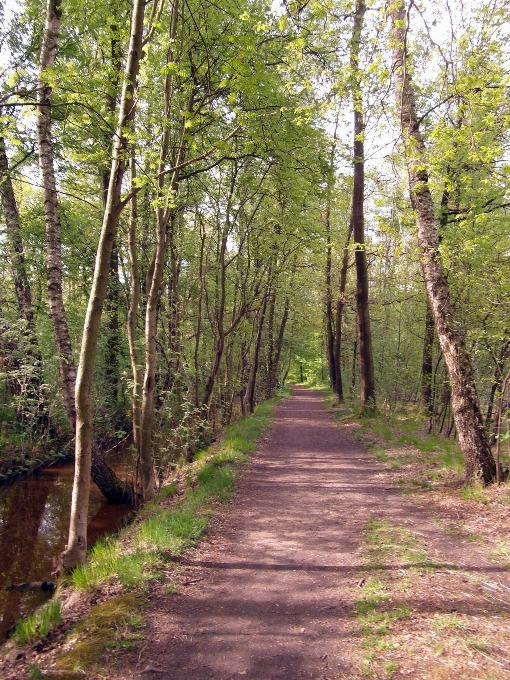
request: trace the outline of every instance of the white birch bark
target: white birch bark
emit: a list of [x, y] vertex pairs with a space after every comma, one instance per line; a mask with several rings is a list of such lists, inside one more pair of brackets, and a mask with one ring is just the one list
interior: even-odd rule
[[136, 107], [135, 92], [142, 50], [145, 1], [133, 0], [129, 46], [111, 162], [108, 193], [97, 251], [92, 287], [87, 307], [76, 384], [76, 431], [75, 472], [72, 497], [70, 525], [68, 544], [63, 556], [64, 567], [85, 563], [86, 558], [87, 538], [87, 518], [89, 498], [92, 449], [92, 414], [91, 391], [101, 317], [106, 295], [111, 253], [122, 206], [121, 197], [122, 182], [126, 167], [128, 143], [126, 132], [132, 123]]
[[397, 105], [405, 151], [411, 199], [418, 226], [418, 241], [421, 252], [422, 271], [438, 337], [447, 367], [451, 388], [453, 413], [465, 464], [467, 483], [471, 483], [478, 477], [488, 484], [495, 476], [495, 465], [482, 420], [471, 362], [465, 346], [465, 338], [455, 319], [455, 311], [452, 305], [439, 247], [438, 227], [429, 186], [425, 148], [417, 117], [414, 93], [408, 66], [406, 13], [404, 4], [399, 1], [393, 8], [391, 15], [392, 25], [393, 72]]
[[49, 310], [57, 353], [65, 408], [70, 427], [74, 432], [75, 422], [75, 395], [76, 371], [72, 353], [72, 347], [63, 300], [62, 279], [61, 228], [55, 177], [51, 120], [51, 99], [52, 89], [45, 79], [45, 69], [54, 66], [61, 18], [60, 0], [48, 0], [45, 23], [39, 61], [39, 73], [37, 89], [37, 126], [39, 163], [43, 193], [45, 221], [47, 240], [47, 252], [46, 267]]

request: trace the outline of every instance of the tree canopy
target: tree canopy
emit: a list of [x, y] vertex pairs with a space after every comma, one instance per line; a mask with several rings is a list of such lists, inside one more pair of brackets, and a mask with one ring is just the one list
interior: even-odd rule
[[497, 431], [496, 403], [508, 408], [502, 387], [510, 359], [508, 243], [510, 105], [507, 30], [510, 10], [503, 0], [450, 3], [447, 18], [434, 3], [294, 2], [180, 0], [118, 3], [28, 0], [15, 6], [2, 3], [0, 82], [0, 171], [3, 287], [0, 294], [1, 432], [6, 451], [48, 451], [76, 436], [77, 480], [72, 504], [87, 498], [90, 470], [106, 474], [94, 456], [110, 440], [131, 436], [138, 473], [134, 494], [145, 502], [176, 459], [192, 456], [214, 436], [215, 426], [249, 412], [287, 380], [331, 383], [338, 400], [360, 398], [361, 406], [387, 411], [420, 409], [434, 430], [458, 437], [465, 454], [467, 478], [491, 481], [498, 474], [490, 448]]

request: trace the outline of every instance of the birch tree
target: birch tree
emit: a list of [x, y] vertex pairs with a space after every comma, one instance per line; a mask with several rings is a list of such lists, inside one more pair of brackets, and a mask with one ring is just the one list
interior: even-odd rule
[[69, 538], [63, 557], [64, 566], [82, 564], [86, 561], [87, 538], [87, 515], [89, 499], [93, 428], [91, 393], [92, 380], [96, 357], [101, 316], [106, 295], [111, 253], [122, 206], [121, 190], [128, 157], [129, 142], [127, 136], [134, 119], [136, 104], [136, 84], [142, 53], [145, 3], [141, 0], [133, 0], [129, 45], [114, 143], [112, 153], [108, 191], [97, 252], [92, 286], [86, 312], [76, 384], [76, 430], [75, 471], [72, 496]]
[[405, 5], [399, 1], [391, 8], [391, 34], [395, 93], [406, 159], [412, 205], [416, 216], [422, 271], [438, 337], [447, 367], [451, 388], [453, 412], [465, 465], [467, 483], [473, 483], [478, 477], [488, 484], [495, 478], [495, 465], [481, 415], [471, 362], [465, 346], [465, 338], [456, 320], [439, 248], [438, 227], [429, 185], [425, 147], [418, 120], [414, 93], [409, 66], [407, 38], [407, 15]]

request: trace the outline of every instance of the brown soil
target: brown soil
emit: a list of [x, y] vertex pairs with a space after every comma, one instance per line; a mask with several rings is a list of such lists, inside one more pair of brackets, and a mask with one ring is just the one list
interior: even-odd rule
[[[478, 550], [437, 527], [432, 516], [411, 497], [403, 497], [394, 486], [388, 486], [385, 468], [333, 421], [318, 393], [296, 387], [293, 397], [280, 404], [272, 431], [260, 444], [241, 482], [235, 499], [213, 520], [207, 541], [180, 562], [180, 585], [175, 595], [165, 595], [165, 586], [152, 594], [142, 644], [121, 668], [112, 669], [112, 677], [127, 678], [159, 677], [186, 680], [250, 678], [254, 680], [297, 680], [301, 678], [350, 678], [361, 677], [358, 626], [351, 611], [358, 596], [362, 558], [363, 531], [368, 518], [384, 519], [418, 533], [426, 544], [433, 571], [428, 578], [413, 576], [413, 591], [405, 600], [413, 615], [400, 651], [386, 656], [407, 664], [397, 675], [420, 678], [444, 677], [429, 670], [441, 666], [442, 660], [433, 659], [427, 671], [427, 658], [409, 658], [410, 638], [419, 635], [424, 621], [443, 612], [461, 612], [473, 607], [473, 615], [501, 617], [501, 609], [510, 612], [508, 582], [503, 568], [488, 561]], [[477, 582], [471, 582], [472, 574], [491, 582], [499, 598], [495, 608]], [[483, 667], [494, 673], [488, 677], [508, 677], [502, 662], [488, 660], [481, 649]], [[398, 574], [412, 569], [412, 564], [387, 563], [386, 568]], [[485, 677], [461, 670], [462, 663], [451, 677]], [[480, 663], [471, 662], [477, 673], [483, 668]], [[375, 677], [387, 677], [375, 669]]]

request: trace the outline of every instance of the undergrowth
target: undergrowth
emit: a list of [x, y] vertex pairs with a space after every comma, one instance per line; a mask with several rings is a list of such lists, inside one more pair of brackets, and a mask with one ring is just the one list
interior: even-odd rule
[[36, 638], [45, 639], [49, 633], [61, 620], [61, 614], [60, 603], [57, 599], [53, 599], [43, 607], [34, 613], [28, 616], [17, 624], [13, 634], [14, 639], [18, 644], [23, 645], [33, 642]]
[[[363, 442], [378, 460], [385, 463], [395, 470], [417, 470], [406, 482], [407, 489], [401, 489], [409, 494], [420, 488], [431, 491], [438, 482], [457, 483], [464, 475], [464, 462], [462, 453], [457, 442], [446, 437], [427, 432], [428, 422], [425, 418], [415, 413], [395, 415], [386, 415], [379, 413], [362, 415], [356, 409], [356, 404], [335, 405], [332, 395], [325, 395], [325, 402], [335, 408], [337, 421], [342, 424], [349, 424], [356, 420], [356, 427], [352, 434], [354, 438]], [[483, 500], [476, 489], [461, 491], [461, 496], [466, 499]]]

